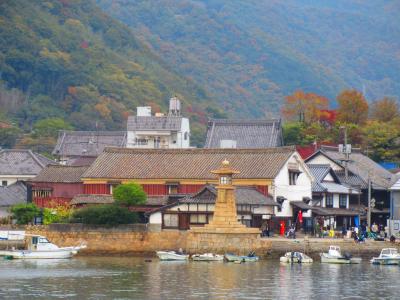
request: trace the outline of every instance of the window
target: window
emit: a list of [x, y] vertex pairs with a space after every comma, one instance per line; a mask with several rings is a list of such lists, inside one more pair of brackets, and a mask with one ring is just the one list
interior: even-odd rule
[[299, 175], [299, 172], [289, 171], [289, 185], [295, 185], [297, 184], [297, 180]]
[[178, 194], [178, 185], [168, 185], [168, 193], [169, 195]]
[[345, 194], [340, 194], [339, 197], [339, 207], [342, 208], [347, 208], [347, 195]]
[[185, 132], [184, 135], [184, 140], [187, 140], [188, 138], [188, 132]]
[[333, 206], [333, 194], [327, 194], [326, 197], [326, 207], [328, 208], [332, 208]]
[[227, 185], [227, 184], [231, 184], [231, 177], [225, 176], [221, 176], [220, 179], [220, 184]]
[[163, 217], [164, 227], [173, 227], [177, 228], [178, 226], [178, 214], [164, 214]]
[[207, 223], [207, 215], [205, 214], [191, 214], [190, 217], [190, 223], [193, 224], [203, 224]]
[[2, 182], [2, 186], [7, 186], [8, 184], [9, 183], [5, 180], [3, 181]]
[[136, 138], [135, 140], [137, 145], [146, 145], [148, 144], [148, 140], [146, 139]]

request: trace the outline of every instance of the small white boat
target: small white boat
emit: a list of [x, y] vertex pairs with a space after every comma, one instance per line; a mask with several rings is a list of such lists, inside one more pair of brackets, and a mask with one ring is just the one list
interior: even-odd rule
[[210, 253], [207, 253], [203, 254], [196, 254], [192, 255], [192, 260], [195, 261], [223, 261], [224, 257], [225, 256], [221, 255]]
[[360, 258], [354, 258], [350, 256], [352, 255], [342, 255], [339, 246], [330, 246], [329, 249], [328, 253], [322, 253], [320, 254], [321, 258], [321, 263], [345, 264], [357, 264], [361, 263], [362, 259]]
[[245, 262], [255, 262], [259, 260], [259, 257], [254, 254], [254, 252], [253, 252], [246, 256], [242, 256], [231, 254], [228, 253], [224, 255], [225, 260], [229, 262], [234, 262], [238, 263]]
[[397, 249], [395, 248], [386, 248], [382, 249], [380, 254], [379, 257], [373, 257], [370, 262], [373, 264], [386, 265], [399, 265], [400, 263], [400, 254], [399, 254]]
[[28, 246], [26, 250], [16, 250], [2, 251], [1, 254], [7, 257], [15, 259], [59, 259], [70, 258], [74, 255], [78, 253], [79, 250], [86, 248], [86, 245], [84, 245], [73, 247], [60, 247], [48, 241], [46, 237], [38, 235], [26, 235], [27, 243]]
[[313, 263], [313, 259], [305, 254], [300, 252], [287, 252], [284, 256], [280, 257], [280, 262], [283, 263]]
[[178, 253], [174, 251], [157, 251], [156, 253], [160, 260], [173, 260], [182, 261], [187, 260], [189, 259], [189, 255]]

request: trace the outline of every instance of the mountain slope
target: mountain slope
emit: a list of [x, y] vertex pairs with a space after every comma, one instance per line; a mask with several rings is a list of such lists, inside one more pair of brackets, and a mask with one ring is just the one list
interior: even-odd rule
[[188, 110], [188, 115], [200, 115], [193, 118], [195, 131], [199, 135], [199, 124], [205, 122], [204, 111], [209, 111], [211, 116], [220, 114], [215, 108], [206, 91], [191, 80], [178, 74], [138, 39], [128, 27], [106, 15], [92, 1], [82, 0], [34, 0], [26, 1], [0, 1], [0, 116], [15, 122], [27, 131], [39, 120], [52, 117], [63, 118], [76, 129], [103, 129], [112, 130], [125, 128], [126, 117], [137, 105], [150, 104], [157, 110], [166, 110], [169, 97], [177, 94], [183, 101], [183, 107]]
[[384, 95], [395, 96], [400, 95], [400, 74], [396, 70], [400, 69], [400, 7], [396, 1], [381, 0], [367, 2], [359, 0], [336, 0], [314, 1], [309, 0], [239, 1], [213, 0], [97, 0], [98, 4], [108, 13], [130, 26], [153, 50], [181, 72], [207, 88], [226, 110], [242, 116], [260, 116], [278, 111], [283, 97], [298, 89], [319, 93], [332, 99], [344, 88], [364, 89], [371, 100]]

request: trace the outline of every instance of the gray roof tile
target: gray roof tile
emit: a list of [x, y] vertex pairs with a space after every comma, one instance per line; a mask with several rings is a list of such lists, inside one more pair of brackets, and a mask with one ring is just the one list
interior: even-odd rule
[[29, 181], [34, 182], [44, 182], [65, 183], [77, 183], [81, 182], [81, 177], [88, 168], [88, 166], [76, 166], [50, 165], [45, 168], [34, 178]]
[[126, 131], [60, 131], [56, 145], [52, 153], [53, 155], [64, 156], [96, 156], [100, 154], [105, 147], [123, 147], [126, 143]]
[[116, 148], [106, 148], [103, 152], [82, 176], [84, 178], [130, 179], [215, 179], [215, 175], [211, 174], [210, 171], [220, 168], [221, 162], [226, 159], [231, 162], [232, 167], [240, 171], [234, 178], [275, 178], [278, 173], [289, 158], [295, 151], [294, 147], [281, 147], [279, 148], [251, 149], [138, 149]]
[[129, 116], [127, 124], [127, 131], [146, 130], [163, 130], [180, 131], [182, 122], [182, 117], [172, 116], [163, 116], [159, 117], [155, 116]]
[[26, 203], [27, 201], [27, 189], [25, 185], [21, 182], [18, 182], [8, 186], [0, 186], [0, 207], [9, 206], [10, 206], [21, 203]]
[[0, 175], [35, 175], [39, 173], [46, 165], [53, 164], [57, 163], [39, 154], [35, 153], [30, 150], [18, 149], [6, 149], [4, 150], [0, 150]]
[[207, 133], [206, 137], [205, 148], [220, 148], [221, 140], [235, 140], [237, 144], [237, 148], [261, 148], [278, 147], [282, 146], [282, 133], [281, 122], [279, 119], [265, 120], [242, 120], [238, 119], [234, 120], [224, 119], [211, 119], [208, 123]]

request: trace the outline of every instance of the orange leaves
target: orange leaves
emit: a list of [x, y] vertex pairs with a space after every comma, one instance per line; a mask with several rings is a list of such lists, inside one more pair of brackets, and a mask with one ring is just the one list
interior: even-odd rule
[[282, 114], [285, 119], [289, 120], [296, 121], [296, 120], [308, 123], [318, 121], [321, 116], [321, 112], [328, 109], [329, 104], [329, 100], [325, 97], [318, 95], [314, 93], [306, 93], [301, 90], [297, 90], [291, 95], [285, 97], [285, 101], [282, 110]]
[[361, 124], [365, 123], [368, 117], [368, 104], [363, 94], [355, 90], [343, 90], [337, 97], [337, 101], [339, 106], [338, 109], [338, 120], [345, 123]]

